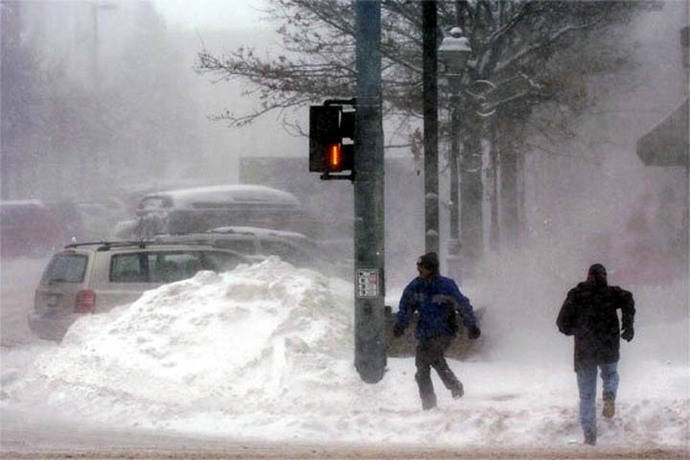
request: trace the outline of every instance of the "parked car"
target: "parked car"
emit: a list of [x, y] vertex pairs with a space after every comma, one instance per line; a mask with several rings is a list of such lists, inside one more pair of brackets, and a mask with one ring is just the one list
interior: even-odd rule
[[256, 227], [240, 226], [228, 226], [212, 229], [206, 232], [201, 232], [178, 235], [157, 235], [153, 241], [205, 244], [219, 248], [230, 249], [256, 259], [262, 259], [272, 255], [278, 256], [283, 260], [297, 267], [311, 268], [325, 273], [331, 276], [338, 276], [345, 277], [352, 276], [352, 266], [347, 264], [348, 260], [340, 261], [326, 257], [321, 248], [314, 240], [300, 233]]
[[53, 252], [55, 248], [68, 243], [65, 230], [58, 220], [42, 201], [33, 199], [34, 200], [16, 200], [0, 202], [0, 256], [5, 257], [39, 257], [46, 256]]
[[224, 185], [173, 190], [148, 194], [141, 199], [134, 219], [120, 222], [115, 229], [113, 236], [126, 239], [139, 238], [148, 238], [157, 234], [179, 234], [203, 232], [216, 227], [234, 225], [246, 225], [284, 230], [302, 231], [314, 223], [305, 216], [301, 205], [295, 196], [287, 192], [267, 187], [255, 185]]
[[81, 314], [106, 312], [116, 306], [135, 301], [143, 292], [163, 284], [193, 277], [199, 270], [227, 271], [242, 263], [251, 263], [250, 259], [235, 251], [196, 244], [191, 245], [142, 242], [110, 242], [98, 243], [71, 244], [52, 256], [35, 291], [34, 310], [27, 316], [30, 329], [41, 338], [60, 341], [69, 327]]

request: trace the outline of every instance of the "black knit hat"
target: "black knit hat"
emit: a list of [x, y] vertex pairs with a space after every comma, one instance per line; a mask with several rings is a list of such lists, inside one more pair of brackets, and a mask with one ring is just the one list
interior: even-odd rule
[[607, 273], [605, 268], [601, 263], [592, 264], [588, 270], [588, 274], [587, 279], [596, 283], [596, 284], [607, 285]]
[[438, 272], [439, 264], [438, 255], [434, 252], [430, 252], [423, 255], [418, 259], [417, 264], [422, 266], [426, 268], [434, 273]]

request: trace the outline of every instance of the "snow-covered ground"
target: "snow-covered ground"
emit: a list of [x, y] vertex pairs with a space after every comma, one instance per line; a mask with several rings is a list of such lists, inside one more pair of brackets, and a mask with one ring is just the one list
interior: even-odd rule
[[[486, 269], [485, 281], [464, 289], [476, 305], [486, 306], [481, 352], [467, 361], [449, 363], [464, 384], [466, 395], [454, 401], [434, 374], [440, 407], [422, 412], [414, 382], [414, 358], [389, 358], [385, 378], [375, 385], [363, 383], [353, 366], [353, 286], [272, 258], [260, 264], [240, 267], [222, 275], [202, 271], [194, 278], [151, 290], [136, 302], [104, 314], [86, 316], [73, 325], [61, 345], [40, 343], [2, 351], [2, 391], [0, 409], [45, 413], [122, 428], [141, 428], [240, 438], [321, 442], [403, 443], [442, 446], [557, 446], [581, 442], [571, 339], [558, 334], [553, 322], [566, 292], [577, 280], [575, 272], [570, 279], [530, 277], [530, 267], [513, 267], [505, 262]], [[616, 418], [599, 421], [599, 445], [671, 446], [689, 448], [690, 371], [688, 360], [687, 285], [634, 291], [638, 310], [635, 341], [622, 344], [621, 379]], [[526, 275], [516, 284], [513, 268]], [[513, 282], [496, 283], [502, 278]]]

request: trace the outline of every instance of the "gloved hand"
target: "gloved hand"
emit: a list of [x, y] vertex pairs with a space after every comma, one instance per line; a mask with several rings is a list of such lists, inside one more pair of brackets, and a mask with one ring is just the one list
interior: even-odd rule
[[395, 323], [393, 327], [393, 334], [395, 337], [399, 337], [403, 335], [405, 330], [403, 326], [397, 323]]
[[481, 333], [480, 329], [476, 326], [471, 326], [473, 327], [468, 328], [468, 338], [472, 340], [474, 340], [480, 337]]
[[633, 339], [634, 335], [634, 330], [632, 326], [630, 326], [630, 327], [623, 329], [621, 333], [621, 338], [629, 342]]

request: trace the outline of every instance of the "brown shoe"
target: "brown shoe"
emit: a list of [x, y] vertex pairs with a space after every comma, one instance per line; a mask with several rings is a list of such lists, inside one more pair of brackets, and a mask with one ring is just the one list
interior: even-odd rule
[[610, 399], [606, 399], [608, 400], [604, 400], [604, 404], [602, 412], [602, 415], [607, 418], [611, 418], [614, 416], [615, 412], [615, 404], [614, 400]]

